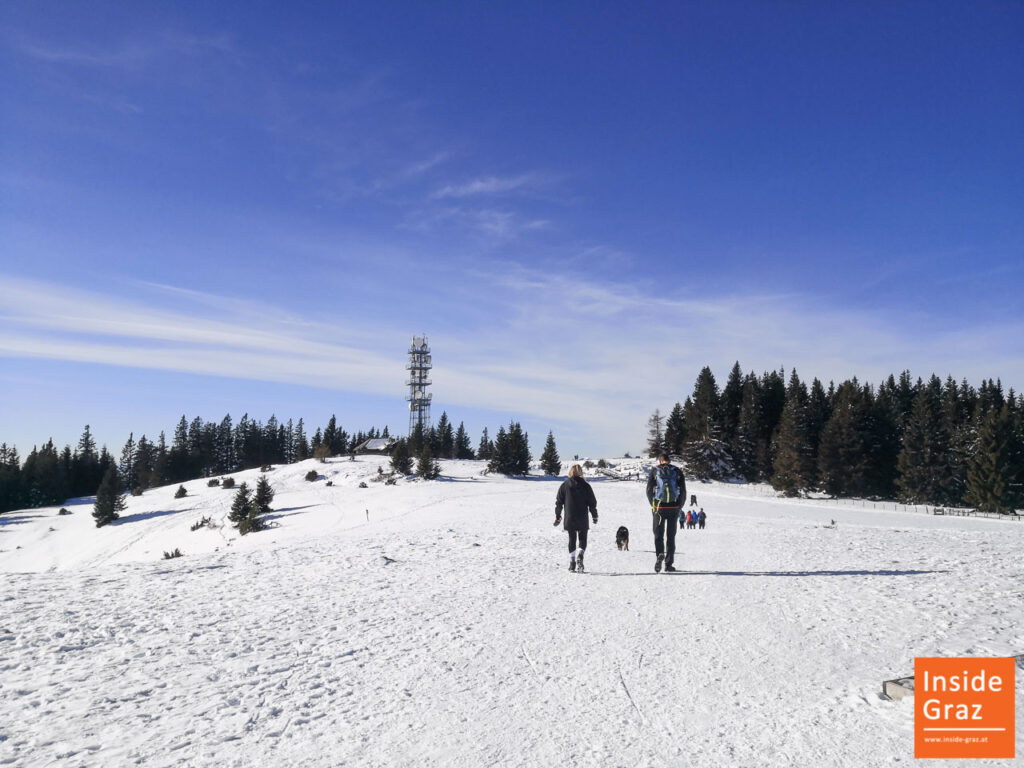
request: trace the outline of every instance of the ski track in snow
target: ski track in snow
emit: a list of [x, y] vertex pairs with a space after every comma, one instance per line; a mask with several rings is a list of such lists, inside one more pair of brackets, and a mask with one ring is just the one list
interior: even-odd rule
[[[95, 530], [86, 504], [73, 505], [71, 517], [55, 517], [57, 508], [0, 516], [0, 568], [8, 571], [0, 606], [0, 766], [392, 766], [887, 766], [913, 763], [913, 702], [879, 699], [881, 680], [912, 673], [914, 656], [1024, 653], [1024, 525], [782, 500], [732, 486], [691, 484], [709, 515], [706, 531], [678, 531], [677, 573], [656, 575], [648, 509], [640, 483], [594, 481], [602, 522], [592, 530], [585, 575], [568, 573], [565, 533], [552, 527], [555, 481], [481, 477], [479, 462], [443, 462], [446, 481], [355, 487], [376, 473], [377, 459], [279, 467], [269, 474], [276, 489], [274, 529], [241, 538], [230, 528], [188, 530], [203, 515], [224, 521], [233, 492], [192, 481], [187, 498], [172, 500], [174, 485], [130, 499], [120, 525]], [[622, 523], [630, 527], [632, 552], [616, 551], [613, 532]], [[301, 479], [312, 466], [336, 483], [331, 487]], [[177, 546], [186, 557], [164, 561], [160, 554]], [[1012, 765], [1013, 761], [978, 761], [974, 765]], [[251, 484], [258, 472], [237, 474]]]

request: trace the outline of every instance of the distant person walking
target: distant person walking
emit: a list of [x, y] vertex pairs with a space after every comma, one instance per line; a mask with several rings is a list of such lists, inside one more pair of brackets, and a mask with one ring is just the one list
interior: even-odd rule
[[573, 464], [569, 471], [568, 479], [560, 486], [556, 496], [555, 514], [556, 518], [554, 525], [558, 526], [562, 521], [562, 510], [566, 510], [564, 528], [569, 534], [568, 548], [570, 553], [569, 571], [584, 572], [584, 554], [587, 544], [589, 525], [588, 513], [596, 526], [598, 519], [597, 504], [595, 495], [590, 485], [583, 477], [583, 470], [579, 464]]
[[698, 523], [699, 529], [703, 530], [705, 528], [706, 514], [701, 507], [697, 517], [698, 519]]
[[667, 572], [674, 572], [675, 538], [682, 504], [686, 494], [685, 481], [682, 471], [670, 463], [669, 458], [665, 455], [659, 455], [659, 465], [652, 469], [649, 475], [646, 488], [647, 499], [651, 506], [656, 555], [655, 572], [661, 572], [663, 564]]

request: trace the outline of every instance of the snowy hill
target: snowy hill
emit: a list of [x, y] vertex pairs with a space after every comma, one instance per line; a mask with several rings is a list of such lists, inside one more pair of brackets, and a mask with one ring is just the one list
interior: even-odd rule
[[[947, 518], [847, 504], [781, 499], [760, 487], [693, 483], [690, 488], [709, 515], [706, 531], [679, 531], [678, 574], [654, 574], [649, 510], [640, 484], [593, 477], [601, 516], [588, 549], [588, 575], [569, 574], [565, 533], [552, 527], [556, 481], [483, 476], [479, 462], [443, 462], [439, 481], [402, 480], [392, 487], [374, 481], [380, 458], [278, 466], [267, 474], [275, 489], [273, 529], [241, 538], [230, 526], [189, 530], [204, 515], [223, 522], [234, 492], [194, 480], [183, 499], [174, 500], [175, 485], [132, 498], [117, 525], [95, 529], [89, 499], [59, 517], [55, 507], [0, 516], [0, 570], [8, 571], [0, 627], [0, 764], [72, 766], [170, 765], [377, 766], [877, 766], [913, 761], [913, 703], [880, 700], [880, 681], [912, 672], [915, 655], [1007, 655], [1024, 651], [1024, 524], [969, 518]], [[618, 552], [612, 539], [619, 524], [631, 528], [631, 552]], [[163, 561], [162, 553], [177, 547], [185, 557]], [[312, 484], [303, 478], [311, 468], [324, 476]], [[256, 470], [234, 476], [253, 484]]]

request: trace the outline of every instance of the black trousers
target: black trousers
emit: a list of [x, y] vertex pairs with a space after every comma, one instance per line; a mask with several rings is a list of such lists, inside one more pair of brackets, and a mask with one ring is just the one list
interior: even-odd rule
[[585, 549], [587, 545], [588, 531], [584, 530], [577, 531], [575, 530], [569, 530], [569, 552], [574, 553], [577, 548], [577, 536], [580, 549]]
[[676, 532], [678, 527], [679, 510], [663, 511], [658, 515], [653, 515], [654, 520], [653, 527], [656, 555], [665, 555], [665, 564], [669, 566], [673, 565], [674, 561]]

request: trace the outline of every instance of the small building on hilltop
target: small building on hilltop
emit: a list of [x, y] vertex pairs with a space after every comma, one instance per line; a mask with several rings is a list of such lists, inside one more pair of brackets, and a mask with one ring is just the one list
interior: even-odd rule
[[396, 442], [393, 438], [371, 438], [363, 442], [356, 446], [353, 452], [360, 455], [366, 454], [389, 455]]

